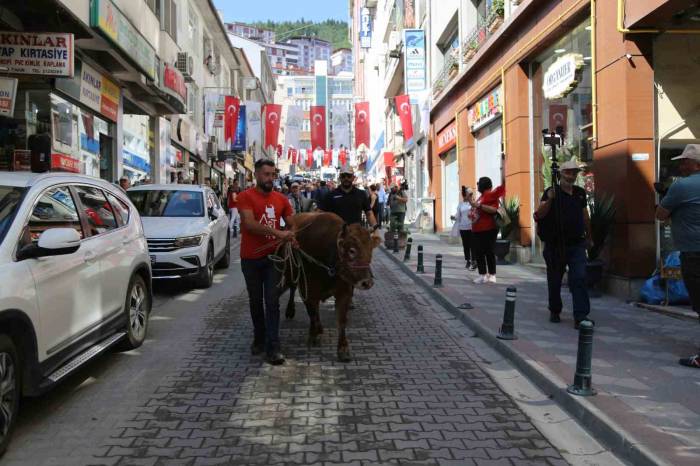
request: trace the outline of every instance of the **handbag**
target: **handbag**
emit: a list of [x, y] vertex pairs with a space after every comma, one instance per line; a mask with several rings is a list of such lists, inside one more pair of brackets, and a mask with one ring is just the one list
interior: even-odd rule
[[509, 225], [511, 223], [511, 219], [506, 210], [503, 202], [500, 200], [495, 219], [498, 227], [502, 228]]
[[450, 234], [450, 238], [451, 237], [455, 238], [460, 237], [460, 232], [458, 223], [455, 221], [452, 226]]

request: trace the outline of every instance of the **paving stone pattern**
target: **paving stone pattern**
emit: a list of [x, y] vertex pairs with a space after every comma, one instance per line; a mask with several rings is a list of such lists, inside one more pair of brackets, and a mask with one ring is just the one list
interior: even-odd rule
[[183, 360], [181, 370], [165, 379], [129, 422], [123, 422], [106, 443], [103, 456], [93, 458], [95, 464], [140, 465], [282, 464], [520, 465], [529, 464], [558, 465], [567, 463], [506, 394], [486, 375], [470, 352], [468, 330], [458, 321], [443, 316], [432, 309], [405, 276], [378, 253], [373, 268], [378, 279], [372, 291], [357, 292], [348, 333], [354, 360], [348, 364], [337, 363], [335, 319], [331, 302], [322, 306], [322, 320], [326, 328], [321, 349], [306, 347], [308, 320], [304, 307], [298, 303], [296, 320], [282, 322], [282, 343], [288, 359], [286, 366], [273, 367], [250, 355], [251, 327], [246, 294], [235, 296], [208, 310], [205, 327], [190, 356]]

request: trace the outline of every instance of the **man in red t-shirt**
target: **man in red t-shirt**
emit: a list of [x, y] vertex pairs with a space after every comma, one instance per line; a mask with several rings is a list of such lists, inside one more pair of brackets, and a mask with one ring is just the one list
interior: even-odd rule
[[285, 360], [280, 350], [279, 329], [279, 299], [277, 286], [280, 279], [279, 273], [267, 255], [274, 253], [279, 242], [294, 241], [293, 231], [280, 231], [280, 218], [291, 227], [293, 211], [287, 197], [273, 190], [273, 181], [276, 175], [275, 164], [269, 159], [260, 159], [255, 164], [256, 186], [245, 191], [238, 195], [238, 207], [242, 221], [240, 254], [242, 271], [245, 279], [250, 303], [250, 310], [254, 328], [254, 339], [251, 350], [254, 355], [266, 352], [268, 363], [275, 365], [283, 364]]

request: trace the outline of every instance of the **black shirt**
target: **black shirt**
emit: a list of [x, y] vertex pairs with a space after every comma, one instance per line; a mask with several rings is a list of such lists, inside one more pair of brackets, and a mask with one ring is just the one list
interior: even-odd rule
[[[577, 244], [584, 241], [585, 236], [584, 210], [587, 206], [587, 195], [585, 190], [578, 186], [573, 186], [572, 194], [567, 193], [561, 189], [558, 190], [560, 208], [562, 220], [558, 223], [557, 216], [557, 199], [553, 200], [549, 213], [540, 221], [538, 226], [544, 233], [544, 241], [551, 241], [555, 240], [559, 237], [558, 232], [561, 227], [566, 244]], [[550, 187], [544, 193], [541, 200], [545, 202]]]
[[328, 193], [321, 202], [319, 208], [324, 211], [336, 213], [339, 216], [348, 224], [360, 223], [362, 218], [362, 212], [366, 212], [371, 210], [369, 196], [363, 191], [354, 186], [349, 192], [345, 192], [340, 187]]

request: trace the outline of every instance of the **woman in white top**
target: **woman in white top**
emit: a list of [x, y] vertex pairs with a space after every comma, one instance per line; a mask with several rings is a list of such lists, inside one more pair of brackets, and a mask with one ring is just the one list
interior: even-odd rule
[[462, 201], [458, 205], [456, 213], [454, 217], [455, 225], [459, 230], [463, 248], [466, 267], [472, 270], [476, 270], [476, 261], [472, 246], [472, 220], [470, 215], [472, 208], [470, 201], [473, 196], [473, 190], [462, 185], [461, 190]]

